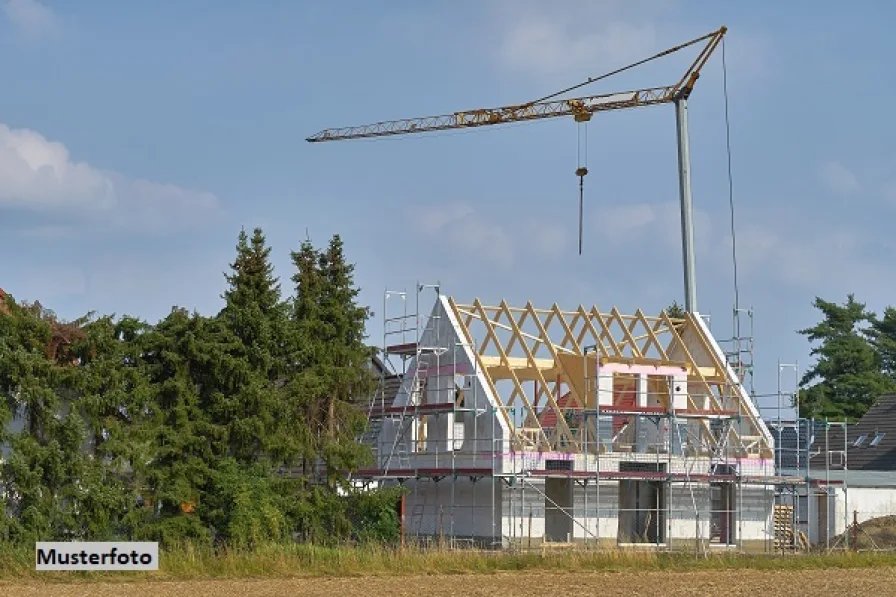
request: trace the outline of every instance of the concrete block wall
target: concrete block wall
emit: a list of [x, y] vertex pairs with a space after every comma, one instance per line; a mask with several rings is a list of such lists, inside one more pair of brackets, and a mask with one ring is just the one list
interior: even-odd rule
[[[598, 488], [593, 481], [586, 486], [574, 482], [572, 508], [571, 539], [575, 541], [598, 541], [603, 544], [614, 545], [619, 544], [619, 519], [627, 514], [620, 512], [620, 481], [603, 481]], [[505, 486], [500, 487], [503, 518], [501, 526], [506, 540], [513, 539], [527, 541], [531, 532], [533, 542], [538, 543], [548, 534], [550, 539], [550, 524], [546, 522], [553, 505], [546, 500], [546, 480], [529, 478], [520, 488], [512, 492]], [[708, 543], [710, 539], [711, 509], [710, 488], [707, 484], [689, 486], [682, 484], [672, 484], [667, 504], [669, 510], [664, 510], [662, 532], [671, 541], [662, 541], [674, 545], [681, 542], [692, 542], [698, 538]], [[740, 492], [735, 491], [738, 504], [732, 521], [734, 542], [755, 550], [763, 550], [772, 535], [773, 495], [772, 488], [743, 486]]]
[[484, 544], [500, 541], [500, 523], [502, 509], [500, 479], [483, 478], [473, 482], [468, 477], [455, 480], [446, 478], [439, 481], [429, 480], [413, 480], [405, 483], [408, 492], [405, 499], [405, 523], [406, 533], [409, 537], [418, 536], [437, 537], [441, 534], [446, 538], [452, 537], [474, 539]]

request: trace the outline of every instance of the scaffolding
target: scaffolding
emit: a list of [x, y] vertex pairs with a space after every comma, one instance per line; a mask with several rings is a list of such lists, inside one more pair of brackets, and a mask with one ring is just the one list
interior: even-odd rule
[[732, 311], [732, 325], [733, 333], [731, 338], [719, 342], [727, 348], [725, 355], [735, 372], [737, 377], [746, 389], [749, 396], [753, 397], [755, 393], [754, 364], [754, 307], [744, 308], [735, 307]]
[[[848, 548], [847, 543], [832, 544], [831, 540], [838, 534], [837, 528], [849, 528], [849, 490], [848, 475], [849, 445], [846, 422], [821, 419], [796, 417], [796, 418], [772, 420], [772, 429], [776, 436], [775, 459], [777, 471], [800, 480], [798, 484], [778, 486], [775, 496], [777, 527], [774, 549], [780, 551], [815, 548], [828, 550]], [[842, 498], [842, 509], [838, 507], [838, 493]], [[838, 521], [838, 508], [842, 519]]]
[[[774, 442], [744, 387], [745, 367], [752, 369], [752, 342], [734, 335], [735, 352], [722, 352], [696, 315], [678, 319], [623, 314], [579, 307], [576, 311], [527, 307], [460, 305], [440, 294], [439, 284], [417, 284], [414, 296], [389, 290], [384, 296], [383, 369], [381, 387], [367, 409], [370, 425], [363, 439], [374, 452], [374, 465], [353, 475], [365, 483], [406, 485], [409, 506], [404, 515], [404, 536], [411, 541], [503, 547], [547, 547], [581, 544], [680, 549], [768, 549], [775, 535], [772, 504], [781, 487], [800, 484], [803, 478], [780, 474], [773, 457]], [[421, 297], [429, 291], [436, 296], [436, 306], [428, 316], [420, 312]], [[392, 303], [401, 301], [398, 315]]]

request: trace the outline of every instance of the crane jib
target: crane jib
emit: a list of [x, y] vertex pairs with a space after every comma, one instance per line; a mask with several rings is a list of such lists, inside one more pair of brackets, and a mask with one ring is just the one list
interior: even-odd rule
[[579, 120], [588, 120], [593, 112], [605, 111], [652, 105], [674, 101], [677, 90], [676, 86], [661, 87], [537, 103], [486, 109], [478, 109], [437, 116], [381, 122], [363, 126], [326, 129], [307, 139], [310, 142], [396, 135], [460, 128], [465, 128], [566, 116], [575, 116]]
[[[465, 128], [566, 116], [573, 116], [577, 122], [587, 122], [594, 112], [632, 108], [665, 103], [687, 98], [703, 67], [727, 31], [724, 26], [718, 30], [596, 78], [590, 78], [583, 83], [545, 97], [538, 101], [496, 108], [465, 110], [443, 115], [387, 121], [360, 126], [325, 129], [308, 138], [308, 142], [315, 142], [389, 136]], [[569, 99], [549, 99], [616, 74], [698, 43], [705, 40], [709, 40], [679, 82], [674, 85]]]

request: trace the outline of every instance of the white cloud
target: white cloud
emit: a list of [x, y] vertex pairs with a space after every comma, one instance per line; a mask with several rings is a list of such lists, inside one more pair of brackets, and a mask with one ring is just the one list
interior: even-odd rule
[[641, 204], [616, 206], [599, 211], [598, 216], [598, 230], [609, 240], [614, 243], [624, 242], [628, 240], [635, 240], [635, 235], [641, 237], [648, 226], [656, 220], [655, 206], [643, 203]]
[[42, 4], [37, 0], [6, 0], [3, 10], [8, 19], [24, 34], [33, 37], [55, 33], [58, 28], [57, 19], [53, 11]]
[[[861, 255], [864, 239], [860, 233], [838, 227], [815, 229], [811, 235], [781, 232], [772, 229], [766, 224], [749, 224], [738, 231], [737, 244], [739, 271], [745, 276], [756, 280], [771, 281], [796, 287], [810, 287], [820, 290], [826, 287], [839, 288], [863, 288], [870, 281], [881, 278], [886, 269]], [[726, 240], [730, 248], [730, 236]]]
[[458, 251], [468, 256], [474, 256], [488, 263], [505, 269], [511, 267], [521, 254], [527, 259], [536, 259], [540, 261], [553, 261], [565, 255], [576, 240], [569, 235], [574, 233], [561, 224], [530, 218], [520, 221], [506, 221], [502, 224], [494, 223], [464, 202], [423, 207], [413, 210], [411, 217], [418, 233], [437, 243], [443, 250]]
[[657, 47], [657, 30], [651, 19], [662, 9], [663, 5], [651, 2], [612, 0], [597, 2], [575, 0], [556, 5], [528, 0], [505, 0], [494, 3], [502, 29], [499, 37], [498, 56], [503, 64], [515, 70], [539, 75], [592, 73], [601, 68], [620, 66], [649, 55]]
[[33, 208], [83, 207], [106, 208], [113, 206], [116, 202], [114, 185], [108, 177], [85, 163], [73, 162], [66, 147], [58, 142], [51, 142], [36, 132], [25, 129], [12, 129], [0, 123], [0, 206], [9, 206]]
[[564, 226], [543, 220], [530, 219], [521, 229], [525, 233], [521, 240], [534, 256], [550, 260], [559, 258], [566, 253], [570, 244], [570, 231]]
[[514, 248], [510, 237], [503, 227], [478, 214], [472, 207], [463, 203], [454, 203], [417, 208], [412, 212], [411, 217], [418, 231], [445, 250], [456, 251], [470, 257], [475, 257], [481, 260], [502, 268], [510, 268], [514, 261]]
[[[695, 29], [692, 19], [684, 18], [683, 4], [675, 0], [568, 0], [551, 4], [538, 0], [491, 0], [493, 25], [484, 33], [493, 50], [496, 63], [503, 69], [539, 78], [546, 85], [571, 83], [630, 64], [709, 32], [710, 27]], [[729, 90], [738, 97], [764, 92], [758, 83], [772, 75], [775, 51], [773, 39], [764, 33], [738, 28], [725, 35], [725, 51], [729, 77]], [[683, 73], [699, 53], [703, 42], [656, 62], [640, 66], [632, 71], [634, 78], [621, 85], [636, 87], [670, 83]], [[702, 72], [706, 79], [721, 77], [722, 48], [718, 48]]]
[[827, 161], [820, 166], [819, 171], [819, 175], [822, 183], [827, 190], [833, 193], [843, 195], [847, 195], [855, 193], [861, 190], [861, 186], [855, 174], [841, 163], [836, 161]]
[[[658, 246], [651, 244], [651, 248], [663, 250], [681, 250], [681, 224], [680, 205], [678, 200], [654, 204], [644, 203], [619, 205], [599, 209], [593, 220], [595, 229], [601, 238], [608, 240], [611, 245], [622, 246], [634, 243], [643, 244], [645, 240], [656, 239], [660, 241]], [[695, 209], [693, 214], [696, 251], [702, 252], [708, 248], [711, 240], [712, 224], [709, 214], [702, 210]]]
[[447, 205], [429, 206], [418, 209], [414, 215], [414, 219], [419, 226], [421, 231], [430, 234], [435, 234], [442, 228], [448, 224], [474, 214], [474, 210], [469, 206], [464, 204], [456, 203]]
[[209, 193], [186, 189], [172, 185], [137, 179], [130, 179], [120, 174], [101, 170], [84, 162], [73, 161], [68, 150], [62, 143], [48, 140], [37, 132], [25, 129], [12, 129], [0, 123], [0, 208], [16, 208], [47, 213], [59, 212], [91, 217], [104, 216], [105, 223], [139, 229], [159, 229], [168, 225], [189, 223], [217, 207], [217, 198]]

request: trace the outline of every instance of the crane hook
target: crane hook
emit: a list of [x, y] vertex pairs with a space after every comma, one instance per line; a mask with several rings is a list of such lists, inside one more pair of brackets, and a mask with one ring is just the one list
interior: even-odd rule
[[579, 231], [578, 229], [579, 234], [578, 241], [579, 255], [582, 255], [583, 233], [583, 184], [584, 178], [588, 173], [588, 169], [585, 167], [578, 167], [575, 173], [579, 178]]

